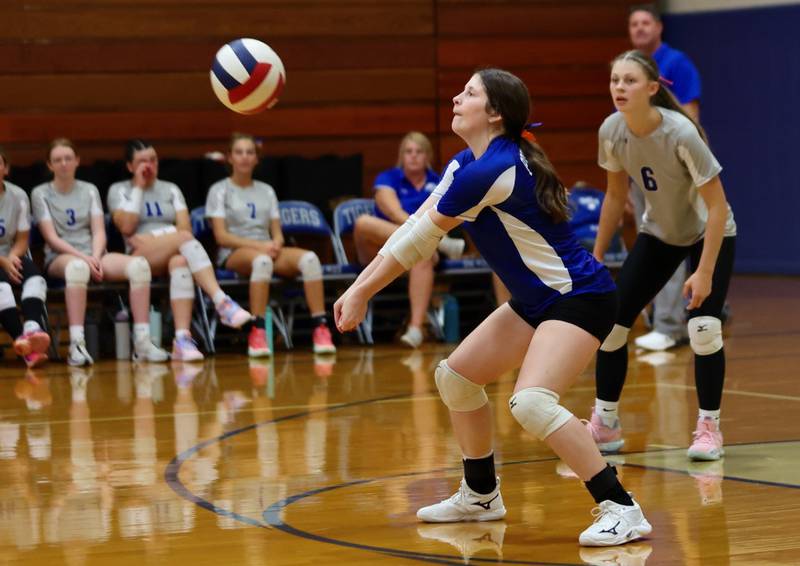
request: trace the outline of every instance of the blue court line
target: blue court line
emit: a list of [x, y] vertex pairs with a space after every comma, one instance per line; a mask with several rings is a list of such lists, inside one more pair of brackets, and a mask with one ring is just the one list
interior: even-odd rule
[[[462, 468], [456, 467], [414, 472], [351, 481], [346, 483], [318, 488], [294, 495], [272, 504], [261, 514], [264, 522], [221, 508], [193, 493], [180, 481], [178, 474], [183, 463], [204, 448], [265, 425], [296, 419], [314, 414], [396, 399], [410, 398], [415, 395], [407, 393], [338, 404], [318, 409], [303, 411], [235, 429], [219, 436], [203, 441], [175, 456], [165, 468], [164, 477], [170, 488], [183, 498], [217, 515], [233, 519], [248, 525], [263, 528], [272, 528], [307, 540], [378, 553], [393, 557], [438, 564], [463, 564], [463, 557], [410, 551], [367, 545], [326, 537], [298, 529], [282, 521], [279, 517], [280, 511], [297, 501], [337, 489], [392, 479], [454, 471]], [[538, 562], [470, 557], [471, 562], [522, 564], [532, 566], [582, 566], [575, 563]], [[721, 479], [762, 485], [800, 489], [798, 485], [786, 484], [744, 478], [728, 477], [723, 475]], [[689, 475], [687, 471], [636, 464], [619, 463], [615, 465]], [[542, 459], [523, 460], [497, 464], [498, 467], [559, 460], [556, 456]], [[747, 446], [795, 442], [799, 440], [779, 440], [728, 445], [733, 446]], [[671, 451], [675, 448], [665, 449], [631, 453], [630, 455]], [[627, 454], [606, 454], [612, 457]]]

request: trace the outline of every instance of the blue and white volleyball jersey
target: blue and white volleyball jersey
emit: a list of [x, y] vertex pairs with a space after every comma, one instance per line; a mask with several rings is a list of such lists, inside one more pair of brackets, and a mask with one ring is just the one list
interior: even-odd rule
[[477, 161], [469, 149], [457, 154], [448, 165], [435, 192], [440, 198], [436, 207], [440, 214], [465, 220], [464, 226], [483, 256], [507, 287], [515, 300], [524, 305], [526, 315], [537, 317], [559, 298], [579, 294], [612, 292], [615, 287], [608, 270], [580, 245], [567, 222], [555, 222], [539, 206], [535, 193], [536, 179], [518, 145], [506, 137], [496, 137]]

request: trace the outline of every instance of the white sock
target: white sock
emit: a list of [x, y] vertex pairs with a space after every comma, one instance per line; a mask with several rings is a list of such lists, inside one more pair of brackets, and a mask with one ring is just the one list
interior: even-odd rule
[[175, 338], [190, 338], [191, 340], [191, 334], [189, 330], [187, 329], [176, 329], [175, 334]]
[[80, 342], [85, 340], [84, 329], [83, 325], [69, 325], [70, 343], [75, 343]]
[[134, 343], [137, 345], [143, 345], [150, 341], [150, 332], [149, 323], [134, 323], [133, 327], [134, 331]]
[[224, 291], [220, 289], [213, 295], [212, 300], [215, 306], [219, 306], [219, 305], [227, 296]]
[[699, 409], [699, 419], [706, 418], [713, 419], [715, 423], [719, 424], [720, 416], [720, 410], [711, 411], [707, 410]]
[[23, 333], [31, 333], [36, 332], [42, 330], [38, 322], [30, 320], [24, 322], [23, 329]]
[[604, 425], [612, 428], [618, 419], [618, 406], [619, 402], [610, 402], [597, 399], [595, 401], [595, 412], [601, 419]]

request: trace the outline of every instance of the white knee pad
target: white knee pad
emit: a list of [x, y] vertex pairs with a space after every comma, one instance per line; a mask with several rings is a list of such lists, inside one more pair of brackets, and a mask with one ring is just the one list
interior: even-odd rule
[[170, 272], [170, 300], [189, 299], [194, 299], [194, 282], [189, 268], [185, 267], [178, 267]]
[[212, 265], [207, 253], [199, 241], [193, 239], [182, 244], [179, 248], [180, 253], [187, 261], [190, 271], [195, 273]]
[[568, 422], [574, 415], [558, 403], [560, 397], [554, 392], [545, 388], [537, 387], [531, 387], [522, 390], [513, 395], [508, 403], [513, 415], [523, 428], [541, 440], [545, 439]]
[[16, 304], [14, 296], [13, 291], [10, 284], [6, 282], [0, 282], [0, 311], [6, 310], [10, 308], [15, 308]]
[[435, 381], [441, 397], [445, 405], [451, 410], [459, 412], [469, 412], [480, 408], [488, 403], [488, 398], [484, 390], [484, 386], [479, 385], [471, 381], [452, 370], [447, 364], [445, 360], [441, 360], [435, 371]]
[[709, 355], [718, 351], [723, 348], [722, 325], [721, 320], [715, 317], [707, 316], [699, 316], [689, 320], [688, 325], [688, 329], [691, 347], [695, 354], [700, 355]]
[[151, 271], [148, 261], [143, 257], [135, 257], [126, 265], [125, 272], [130, 284], [131, 288], [137, 288], [147, 286], [149, 286], [152, 278]]
[[41, 276], [37, 275], [31, 277], [24, 281], [22, 289], [21, 298], [23, 301], [27, 299], [36, 299], [46, 302], [47, 286], [46, 280]]
[[273, 262], [270, 256], [266, 255], [258, 255], [252, 259], [252, 269], [250, 279], [251, 282], [270, 282], [273, 272]]
[[90, 270], [89, 266], [85, 261], [78, 259], [73, 259], [66, 265], [65, 272], [65, 281], [67, 287], [86, 287], [90, 278]]
[[322, 268], [319, 260], [317, 256], [314, 252], [307, 252], [299, 259], [298, 266], [300, 270], [304, 281], [316, 281], [322, 279]]
[[615, 324], [609, 334], [601, 345], [600, 350], [607, 352], [613, 352], [623, 347], [627, 342], [630, 328]]

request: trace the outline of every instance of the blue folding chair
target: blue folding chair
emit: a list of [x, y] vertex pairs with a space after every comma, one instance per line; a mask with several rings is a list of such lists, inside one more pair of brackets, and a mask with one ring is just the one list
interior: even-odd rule
[[342, 235], [352, 233], [358, 217], [365, 214], [375, 216], [375, 201], [372, 199], [361, 198], [359, 199], [353, 199], [340, 203], [335, 209], [333, 214], [334, 230], [334, 234], [337, 246], [334, 248], [337, 254], [337, 259], [341, 265], [351, 264], [347, 257], [345, 249], [342, 240]]
[[[202, 337], [205, 343], [206, 350], [211, 353], [215, 352], [214, 342], [219, 322], [218, 316], [214, 307], [205, 295], [200, 287], [196, 285], [196, 294], [199, 306], [199, 320], [193, 319], [192, 325]], [[190, 210], [190, 219], [193, 236], [205, 245], [213, 240], [213, 232], [205, 214], [205, 207], [201, 206]], [[272, 313], [272, 320], [275, 327], [283, 339], [288, 350], [293, 348], [291, 338], [282, 309], [277, 301], [270, 300], [269, 309]], [[220, 285], [224, 287], [238, 285], [249, 286], [249, 282], [241, 278], [234, 271], [216, 268], [215, 275]]]
[[[597, 234], [604, 193], [598, 189], [580, 186], [571, 188], [569, 194], [569, 207], [571, 212], [570, 225], [579, 241], [587, 250], [592, 251]], [[604, 263], [609, 267], [620, 267], [627, 256], [627, 252], [619, 231], [614, 235], [604, 258]]]
[[[354, 280], [358, 272], [357, 266], [346, 262], [342, 263], [339, 259], [339, 244], [335, 235], [320, 209], [313, 204], [305, 201], [296, 200], [280, 201], [279, 206], [282, 230], [285, 236], [298, 235], [318, 236], [329, 240], [337, 260], [335, 264], [322, 264], [323, 282], [338, 281], [350, 281]], [[287, 322], [289, 334], [293, 329], [295, 309], [300, 302], [299, 298], [290, 301]], [[360, 327], [357, 335], [362, 344], [366, 338]]]

